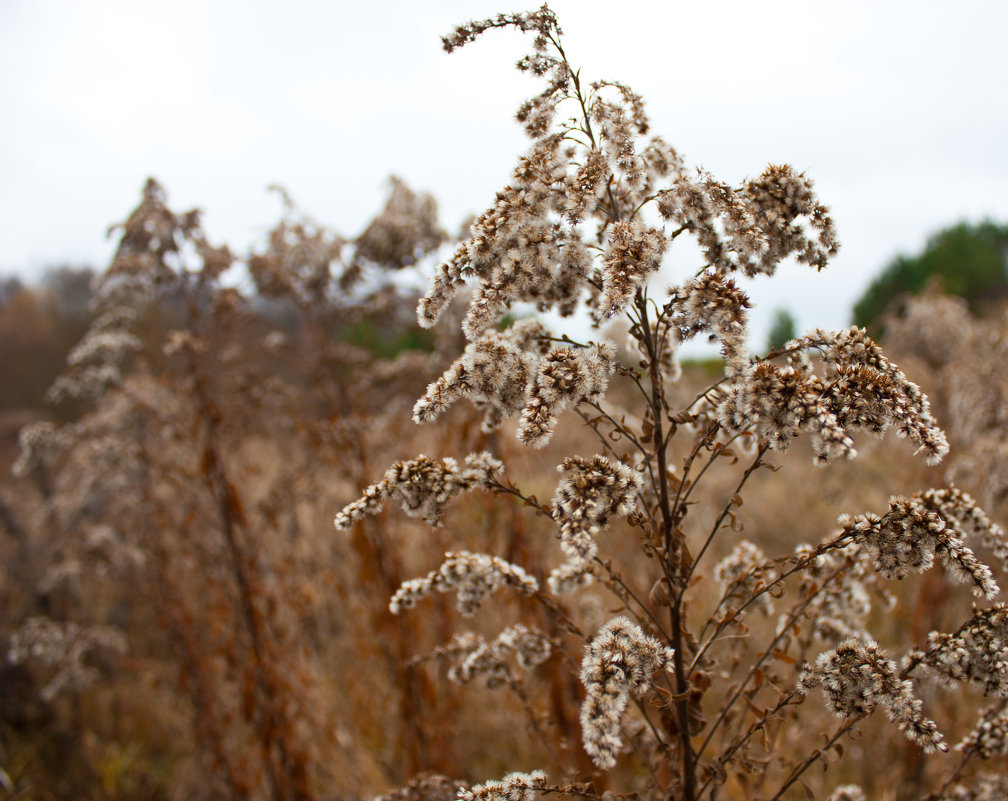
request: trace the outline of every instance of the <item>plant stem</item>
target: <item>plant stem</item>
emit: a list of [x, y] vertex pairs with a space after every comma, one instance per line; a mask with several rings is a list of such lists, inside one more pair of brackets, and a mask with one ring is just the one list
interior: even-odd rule
[[828, 751], [836, 742], [865, 717], [866, 713], [859, 713], [846, 722], [828, 741], [824, 747], [816, 749], [799, 765], [794, 769], [785, 782], [773, 797], [768, 801], [777, 801], [800, 777], [805, 771]]
[[[662, 398], [659, 356], [657, 352], [648, 320], [647, 302], [642, 291], [638, 289], [636, 303], [640, 317], [640, 330], [648, 357], [651, 388], [650, 402], [653, 418], [653, 441], [658, 467], [658, 498], [664, 533], [665, 557], [662, 562], [671, 591], [675, 593], [670, 610], [670, 617], [676, 689], [676, 706], [682, 750], [682, 777], [685, 801], [696, 801], [695, 759], [690, 737], [689, 688], [682, 652], [683, 637], [683, 620], [681, 572], [683, 542], [673, 540], [674, 525], [669, 498], [665, 441], [662, 425], [664, 407]], [[672, 575], [669, 562], [674, 552], [676, 561], [675, 568], [677, 575]]]

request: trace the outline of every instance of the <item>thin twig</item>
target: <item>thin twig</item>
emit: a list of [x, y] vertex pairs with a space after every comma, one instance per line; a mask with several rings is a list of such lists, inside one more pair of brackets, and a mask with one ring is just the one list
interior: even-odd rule
[[798, 766], [794, 769], [780, 789], [769, 801], [777, 801], [800, 777], [806, 770], [820, 758], [843, 736], [865, 717], [867, 713], [859, 713], [846, 722], [827, 742], [823, 748], [816, 749]]

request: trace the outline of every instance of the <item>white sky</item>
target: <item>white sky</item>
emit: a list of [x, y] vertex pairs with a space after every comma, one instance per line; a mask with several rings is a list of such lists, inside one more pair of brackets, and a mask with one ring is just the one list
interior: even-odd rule
[[[467, 214], [483, 210], [506, 180], [526, 141], [512, 116], [517, 103], [536, 89], [511, 66], [525, 49], [518, 33], [496, 32], [449, 57], [440, 50], [439, 36], [466, 19], [525, 8], [512, 0], [351, 1], [341, 0], [0, 0], [0, 272], [36, 276], [44, 267], [63, 262], [104, 264], [111, 250], [104, 231], [134, 207], [146, 176], [153, 175], [166, 187], [172, 208], [202, 207], [209, 236], [240, 251], [258, 240], [279, 215], [279, 203], [264, 187], [280, 182], [310, 214], [348, 236], [357, 233], [383, 202], [386, 176], [393, 173], [438, 197], [445, 226], [454, 231]], [[689, 2], [555, 0], [571, 62], [584, 65], [583, 77], [620, 79], [645, 96], [657, 132], [695, 163], [730, 183], [760, 172], [768, 162], [787, 162], [809, 173], [836, 218], [844, 250], [819, 277], [793, 264], [753, 289], [757, 335], [774, 307], [789, 306], [803, 328], [846, 326], [851, 303], [890, 257], [919, 249], [929, 233], [961, 219], [1008, 219], [1008, 6], [1003, 0], [943, 2], [720, 0]], [[673, 258], [672, 267], [691, 268], [686, 254]]]

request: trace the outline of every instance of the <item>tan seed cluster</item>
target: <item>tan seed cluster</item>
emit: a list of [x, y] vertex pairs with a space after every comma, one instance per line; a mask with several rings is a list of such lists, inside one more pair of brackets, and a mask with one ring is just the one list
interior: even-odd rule
[[918, 657], [942, 678], [950, 683], [967, 682], [979, 686], [985, 694], [1003, 698], [1008, 697], [1008, 607], [1004, 604], [998, 604], [988, 609], [979, 611], [962, 627], [955, 633], [945, 633], [933, 632], [929, 635], [927, 652]]
[[[757, 591], [765, 586], [769, 571], [766, 556], [757, 545], [747, 540], [741, 540], [732, 551], [714, 567], [714, 576], [722, 588], [724, 603], [730, 608], [737, 608], [749, 601]], [[756, 603], [763, 613], [769, 615], [773, 610], [773, 600], [769, 593], [762, 593]]]
[[437, 526], [449, 502], [460, 493], [481, 487], [485, 489], [503, 468], [502, 463], [487, 452], [466, 456], [465, 467], [460, 469], [456, 460], [450, 457], [436, 460], [422, 454], [414, 459], [394, 463], [381, 481], [368, 487], [361, 498], [346, 506], [336, 517], [334, 522], [337, 529], [347, 529], [365, 516], [377, 514], [389, 499], [397, 500], [408, 515], [420, 517], [431, 526]]
[[976, 595], [992, 599], [1000, 590], [989, 568], [978, 560], [953, 529], [949, 528], [940, 514], [922, 498], [891, 497], [889, 511], [880, 517], [871, 513], [860, 514], [855, 517], [842, 516], [839, 521], [845, 533], [858, 543], [865, 545], [873, 553], [875, 569], [888, 578], [901, 579], [912, 572], [920, 573], [932, 567], [936, 553], [950, 576], [960, 582], [971, 584]]
[[458, 791], [458, 800], [463, 801], [534, 801], [536, 792], [545, 789], [545, 773], [539, 769], [530, 773], [516, 772], [510, 773], [500, 780], [490, 780], [482, 784], [475, 785], [470, 788], [463, 788]]
[[1008, 703], [1004, 701], [987, 709], [982, 713], [976, 727], [956, 746], [956, 750], [975, 752], [981, 759], [989, 759], [995, 756], [1008, 756]]
[[[719, 407], [720, 421], [729, 431], [753, 430], [774, 449], [784, 450], [799, 433], [810, 432], [818, 464], [856, 456], [852, 436], [860, 430], [881, 436], [890, 426], [924, 452], [927, 463], [937, 463], [948, 451], [947, 439], [934, 420], [926, 397], [899, 369], [887, 361], [862, 328], [836, 333], [817, 331], [787, 345], [792, 354], [786, 366], [764, 361], [751, 367], [729, 387]], [[807, 351], [817, 351], [822, 362], [823, 376], [817, 375]]]
[[858, 785], [850, 784], [836, 788], [827, 799], [827, 801], [868, 801], [864, 792]]
[[582, 662], [581, 681], [586, 690], [586, 697], [582, 705], [580, 716], [585, 750], [599, 768], [606, 769], [613, 767], [622, 744], [620, 722], [631, 695], [640, 697], [650, 688], [652, 673], [672, 667], [673, 651], [645, 633], [627, 618], [620, 616], [609, 621], [586, 647]]
[[478, 677], [483, 677], [487, 687], [492, 688], [507, 682], [511, 676], [508, 657], [513, 654], [518, 665], [524, 670], [530, 670], [547, 660], [551, 652], [550, 642], [538, 631], [519, 623], [506, 628], [493, 640], [489, 642], [479, 635], [467, 635], [464, 642], [457, 637], [453, 641], [458, 641], [456, 652], [458, 660], [448, 673], [450, 679], [461, 684], [467, 683]]
[[517, 436], [524, 444], [539, 447], [544, 446], [552, 436], [558, 414], [582, 401], [593, 401], [601, 397], [608, 387], [609, 378], [615, 368], [615, 350], [608, 342], [583, 348], [557, 347], [539, 359], [534, 378], [527, 388], [528, 399], [523, 410]]
[[719, 272], [706, 272], [674, 292], [668, 304], [672, 312], [672, 320], [677, 329], [680, 340], [685, 341], [703, 332], [710, 332], [710, 339], [720, 341], [722, 355], [726, 364], [726, 374], [730, 376], [741, 375], [748, 362], [748, 355], [746, 350], [747, 322], [746, 309], [752, 305], [743, 291], [729, 278]]
[[563, 476], [557, 487], [552, 506], [554, 519], [560, 524], [561, 547], [573, 572], [590, 562], [598, 551], [594, 537], [602, 531], [616, 514], [630, 514], [637, 506], [637, 495], [643, 484], [640, 474], [620, 462], [614, 462], [600, 454], [589, 459], [569, 456], [559, 468]]
[[643, 283], [649, 274], [658, 270], [667, 243], [661, 231], [645, 226], [636, 220], [619, 222], [612, 227], [604, 259], [603, 278], [603, 290], [598, 309], [598, 318], [605, 320], [622, 311]]
[[463, 616], [473, 616], [486, 597], [500, 587], [507, 584], [526, 594], [534, 594], [539, 588], [537, 580], [520, 567], [497, 557], [485, 554], [462, 551], [455, 553], [448, 552], [441, 566], [424, 577], [404, 582], [390, 600], [389, 608], [393, 615], [413, 606], [421, 599], [435, 592], [445, 593], [455, 590], [457, 594], [457, 608]]
[[935, 723], [923, 716], [921, 701], [913, 696], [911, 681], [900, 679], [895, 662], [886, 658], [875, 642], [851, 639], [842, 643], [836, 648], [820, 655], [813, 666], [805, 665], [799, 677], [798, 690], [804, 694], [816, 687], [821, 688], [826, 700], [827, 707], [840, 716], [867, 715], [877, 707], [882, 707], [907, 738], [921, 747], [926, 753], [949, 750]]

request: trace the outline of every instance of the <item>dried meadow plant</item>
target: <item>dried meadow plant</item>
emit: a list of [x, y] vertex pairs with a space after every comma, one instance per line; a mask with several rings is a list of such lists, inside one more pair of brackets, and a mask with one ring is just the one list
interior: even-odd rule
[[[354, 765], [360, 787], [373, 786], [384, 773], [354, 730], [356, 694], [332, 682], [326, 664], [336, 655], [373, 648], [375, 618], [383, 618], [401, 572], [391, 543], [398, 535], [379, 522], [350, 544], [354, 559], [341, 561], [330, 541], [310, 534], [321, 529], [318, 513], [336, 503], [333, 487], [352, 486], [395, 437], [396, 422], [432, 375], [437, 356], [424, 350], [399, 350], [383, 359], [353, 338], [360, 331], [386, 335], [375, 321], [400, 321], [416, 302], [379, 277], [415, 264], [443, 241], [432, 200], [393, 180], [390, 202], [357, 239], [344, 239], [302, 214], [284, 194], [284, 216], [261, 247], [244, 260], [256, 292], [244, 294], [223, 276], [236, 259], [227, 248], [210, 245], [197, 214], [171, 211], [164, 190], [151, 179], [136, 210], [119, 227], [116, 255], [96, 286], [93, 322], [51, 392], [52, 399], [85, 399], [91, 406], [77, 421], [63, 425], [37, 423], [23, 429], [16, 474], [36, 486], [41, 499], [26, 549], [36, 549], [35, 600], [8, 639], [7, 665], [26, 665], [38, 674], [43, 702], [98, 676], [95, 654], [129, 652], [119, 660], [117, 686], [127, 688], [155, 675], [152, 720], [163, 708], [180, 709], [189, 727], [171, 724], [172, 753], [158, 758], [178, 760], [176, 792], [197, 797], [296, 799], [325, 797], [335, 775], [349, 776]], [[411, 775], [419, 769], [431, 731], [418, 711], [426, 690], [403, 669], [412, 635], [409, 624], [383, 632], [389, 665], [360, 668], [363, 677], [386, 671], [391, 706], [398, 708], [402, 724], [389, 750]], [[430, 519], [452, 493], [481, 486], [498, 467], [492, 458], [472, 457], [461, 471], [445, 463], [412, 463], [394, 497], [406, 504], [429, 497], [423, 486], [409, 490], [410, 478], [442, 482], [444, 496], [414, 510]], [[364, 577], [378, 584], [371, 603], [358, 604], [351, 617], [333, 588], [356, 586]], [[408, 369], [418, 382], [407, 390], [391, 380]], [[109, 735], [86, 731], [78, 739], [104, 742]]]
[[[554, 521], [560, 564], [517, 564], [482, 553], [455, 553], [425, 578], [406, 581], [391, 598], [393, 612], [422, 616], [430, 591], [458, 588], [462, 614], [526, 615], [525, 622], [552, 620], [551, 650], [521, 680], [529, 730], [563, 726], [562, 703], [532, 699], [534, 673], [554, 664], [580, 678], [580, 739], [563, 729], [534, 766], [535, 770], [461, 788], [457, 798], [528, 799], [541, 795], [583, 798], [713, 799], [721, 795], [775, 801], [803, 786], [811, 798], [864, 799], [862, 787], [813, 779], [812, 765], [833, 766], [858, 727], [880, 706], [911, 744], [935, 760], [927, 778], [959, 787], [975, 760], [1002, 750], [998, 717], [966, 739], [958, 766], [939, 761], [948, 749], [941, 730], [924, 712], [933, 674], [965, 693], [971, 684], [986, 694], [1004, 695], [1004, 608], [974, 608], [957, 632], [879, 646], [869, 634], [874, 599], [900, 603], [884, 582], [929, 569], [938, 555], [946, 575], [988, 602], [1000, 592], [993, 573], [966, 543], [1003, 543], [1003, 535], [968, 496], [948, 487], [892, 498], [887, 513], [846, 516], [815, 545], [771, 557], [758, 532], [741, 541], [743, 490], [799, 437], [808, 437], [817, 466], [856, 458], [858, 437], [895, 432], [933, 465], [950, 449], [923, 393], [862, 329], [807, 334], [762, 357], [746, 349], [748, 297], [738, 278], [771, 277], [786, 257], [822, 271], [839, 247], [832, 219], [805, 174], [779, 164], [733, 187], [686, 165], [679, 153], [651, 131], [642, 98], [623, 83], [585, 80], [567, 58], [556, 15], [545, 5], [532, 13], [506, 14], [461, 26], [442, 40], [448, 53], [494, 29], [514, 28], [531, 36], [532, 48], [517, 64], [544, 85], [516, 114], [532, 142], [503, 189], [436, 273], [417, 310], [421, 326], [433, 327], [463, 287], [472, 288], [463, 320], [464, 351], [415, 403], [413, 421], [432, 424], [453, 404], [467, 397], [484, 416], [484, 430], [513, 429], [519, 443], [538, 449], [557, 438], [563, 421], [579, 418], [597, 453], [563, 458], [552, 504], [543, 504], [513, 476], [500, 435], [493, 453], [465, 457], [492, 465], [473, 480], [452, 457], [402, 461], [336, 516], [337, 528], [351, 528], [388, 498], [401, 498], [406, 511], [437, 525], [461, 491], [473, 485]], [[433, 654], [461, 660], [456, 677], [490, 671], [512, 686], [518, 682], [499, 645], [466, 633]], [[720, 345], [724, 374], [698, 394], [682, 389], [677, 355], [682, 344], [701, 335]], [[533, 318], [502, 324], [531, 310], [588, 314], [596, 330], [618, 318], [627, 326], [627, 346], [554, 332]], [[699, 248], [693, 271], [670, 286], [662, 268], [667, 255], [689, 237]], [[993, 780], [981, 779], [977, 790], [957, 789], [948, 798], [996, 798]], [[718, 473], [731, 476], [723, 498], [704, 489]], [[522, 590], [489, 602], [489, 591], [505, 583]], [[817, 713], [817, 687], [840, 724]], [[599, 606], [586, 603], [596, 589], [608, 594]]]

